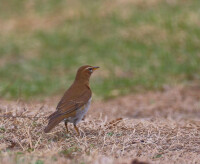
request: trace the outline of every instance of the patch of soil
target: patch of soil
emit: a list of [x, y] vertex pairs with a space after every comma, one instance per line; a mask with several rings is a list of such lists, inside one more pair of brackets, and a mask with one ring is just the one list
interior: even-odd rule
[[154, 118], [166, 118], [178, 120], [185, 118], [186, 119], [200, 119], [200, 86], [185, 87], [179, 86], [180, 87], [166, 88], [162, 91], [151, 91], [144, 93], [128, 95], [126, 96], [117, 98], [113, 100], [106, 102], [93, 102], [90, 112], [91, 115], [98, 115], [101, 113], [109, 118], [124, 117], [132, 118], [136, 119], [147, 118], [151, 119]]

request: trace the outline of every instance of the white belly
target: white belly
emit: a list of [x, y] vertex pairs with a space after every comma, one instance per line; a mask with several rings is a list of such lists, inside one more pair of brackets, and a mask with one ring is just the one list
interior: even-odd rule
[[78, 109], [77, 108], [76, 115], [75, 117], [70, 117], [64, 120], [68, 120], [66, 121], [76, 124], [82, 120], [85, 115], [88, 111], [91, 103], [92, 98], [90, 98], [87, 104], [86, 104], [82, 107]]

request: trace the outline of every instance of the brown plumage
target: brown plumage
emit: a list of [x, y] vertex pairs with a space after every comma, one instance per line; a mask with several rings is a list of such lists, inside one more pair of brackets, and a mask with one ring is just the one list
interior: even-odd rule
[[48, 117], [49, 121], [48, 125], [47, 126], [44, 130], [45, 133], [47, 133], [62, 121], [65, 120], [65, 125], [68, 132], [67, 123], [69, 122], [73, 123], [76, 130], [79, 135], [78, 127], [77, 129], [76, 125], [84, 116], [86, 114], [89, 107], [92, 95], [92, 93], [89, 85], [89, 81], [90, 77], [94, 70], [98, 69], [100, 67], [94, 67], [87, 65], [79, 68], [77, 72], [75, 80], [69, 89], [67, 90], [62, 98], [58, 104], [55, 112]]

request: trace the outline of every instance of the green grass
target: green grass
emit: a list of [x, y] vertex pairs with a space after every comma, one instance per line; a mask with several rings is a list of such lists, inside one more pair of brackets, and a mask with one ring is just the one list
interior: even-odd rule
[[85, 0], [87, 1], [72, 1], [57, 0], [26, 2], [28, 1], [8, 1], [6, 2], [1, 0], [0, 15], [0, 20], [2, 27], [0, 27], [0, 96], [3, 98], [21, 98], [25, 99], [34, 98], [40, 98], [60, 94], [71, 84], [74, 78], [77, 68], [82, 65], [87, 64], [96, 65], [101, 67], [91, 81], [91, 86], [94, 92], [98, 97], [107, 98], [132, 92], [141, 89], [160, 89], [164, 84], [173, 85], [187, 83], [200, 80], [200, 12], [199, 8], [200, 4], [199, 0], [184, 1], [180, 0], [173, 3], [168, 3], [164, 1], [160, 1], [151, 4], [151, 2], [145, 3], [138, 0], [130, 4], [128, 0], [121, 4], [122, 0], [114, 1], [109, 0], [101, 1]]

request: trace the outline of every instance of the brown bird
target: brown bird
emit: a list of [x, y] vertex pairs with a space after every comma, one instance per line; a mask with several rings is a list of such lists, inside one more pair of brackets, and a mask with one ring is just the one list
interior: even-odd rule
[[68, 129], [67, 124], [68, 122], [73, 123], [74, 127], [78, 134], [79, 135], [80, 135], [79, 131], [77, 127], [77, 123], [81, 121], [87, 112], [89, 108], [91, 101], [92, 97], [92, 93], [89, 85], [89, 81], [90, 77], [94, 70], [98, 69], [100, 67], [95, 67], [87, 65], [80, 67], [77, 72], [76, 77], [73, 83], [69, 89], [64, 93], [64, 95], [58, 104], [55, 112], [48, 117], [49, 122], [44, 131], [46, 133], [50, 132], [54, 127], [64, 120], [66, 129], [68, 133]]

